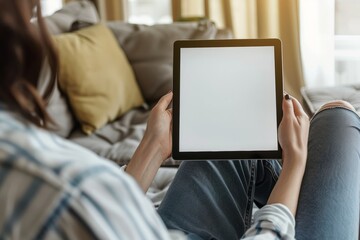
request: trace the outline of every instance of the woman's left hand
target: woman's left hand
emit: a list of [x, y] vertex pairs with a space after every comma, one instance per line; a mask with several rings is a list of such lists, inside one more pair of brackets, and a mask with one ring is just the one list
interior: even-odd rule
[[166, 160], [170, 156], [172, 149], [172, 109], [168, 108], [172, 100], [173, 94], [174, 93], [170, 92], [163, 96], [155, 106], [152, 110], [148, 120], [147, 127], [144, 137], [150, 139], [155, 144], [157, 144], [160, 149], [163, 160]]
[[134, 177], [142, 189], [146, 192], [154, 178], [163, 161], [167, 159], [170, 155], [172, 150], [172, 109], [168, 109], [171, 102], [173, 94], [170, 92], [161, 98], [157, 104], [152, 110], [149, 117], [147, 127], [144, 136], [127, 167], [126, 172]]

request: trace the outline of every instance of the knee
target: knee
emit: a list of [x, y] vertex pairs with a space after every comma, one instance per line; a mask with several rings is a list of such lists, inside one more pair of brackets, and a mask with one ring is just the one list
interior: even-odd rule
[[331, 101], [323, 105], [319, 110], [319, 112], [323, 110], [334, 108], [343, 108], [356, 112], [355, 108], [348, 102], [343, 100], [333, 100], [335, 101]]
[[[321, 107], [313, 117], [311, 121], [313, 126], [316, 122], [320, 121], [327, 129], [331, 125], [337, 125], [336, 129], [340, 129], [339, 126], [355, 126], [360, 127], [360, 116], [355, 109], [349, 102], [341, 100], [335, 100], [337, 101], [332, 101], [325, 104]], [[330, 109], [334, 110], [326, 111]]]

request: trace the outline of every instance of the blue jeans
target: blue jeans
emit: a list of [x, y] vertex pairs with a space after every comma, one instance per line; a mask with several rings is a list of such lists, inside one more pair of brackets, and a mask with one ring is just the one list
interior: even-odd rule
[[[181, 165], [173, 182], [158, 211], [168, 228], [180, 230], [188, 234], [189, 239], [239, 239], [251, 225], [251, 219], [253, 203], [260, 207], [265, 205], [281, 171], [279, 163], [273, 160], [269, 161], [245, 160], [241, 161], [213, 161], [185, 162]], [[299, 203], [296, 218], [296, 239], [358, 239], [359, 226], [360, 184], [360, 120], [356, 114], [346, 109], [337, 108], [323, 111], [316, 115], [312, 121], [310, 129], [308, 149], [308, 160], [300, 194]]]

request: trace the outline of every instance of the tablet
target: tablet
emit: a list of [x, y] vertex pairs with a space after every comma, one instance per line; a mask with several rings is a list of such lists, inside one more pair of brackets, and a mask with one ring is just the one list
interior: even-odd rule
[[282, 118], [282, 106], [283, 90], [281, 41], [277, 39], [248, 39], [244, 40], [181, 40], [174, 43], [173, 93], [173, 148], [172, 157], [176, 160], [206, 160], [249, 159], [281, 159], [282, 153], [278, 140], [278, 127]]

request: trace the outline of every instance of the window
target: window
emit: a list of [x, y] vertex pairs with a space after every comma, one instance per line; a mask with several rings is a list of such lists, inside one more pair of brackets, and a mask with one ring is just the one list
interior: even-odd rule
[[360, 77], [360, 0], [300, 0], [300, 38], [304, 77], [305, 81], [308, 87], [327, 86], [342, 84], [359, 83]]
[[136, 23], [152, 25], [158, 23], [172, 23], [171, 4], [171, 0], [128, 0], [128, 21], [132, 23]]
[[62, 6], [63, 5], [62, 0], [41, 0], [41, 4], [43, 16], [47, 16], [52, 14], [56, 11], [60, 9]]
[[360, 13], [360, 0], [336, 0], [335, 3], [335, 74], [336, 72], [335, 79], [338, 84], [345, 84], [357, 82], [360, 82]]

